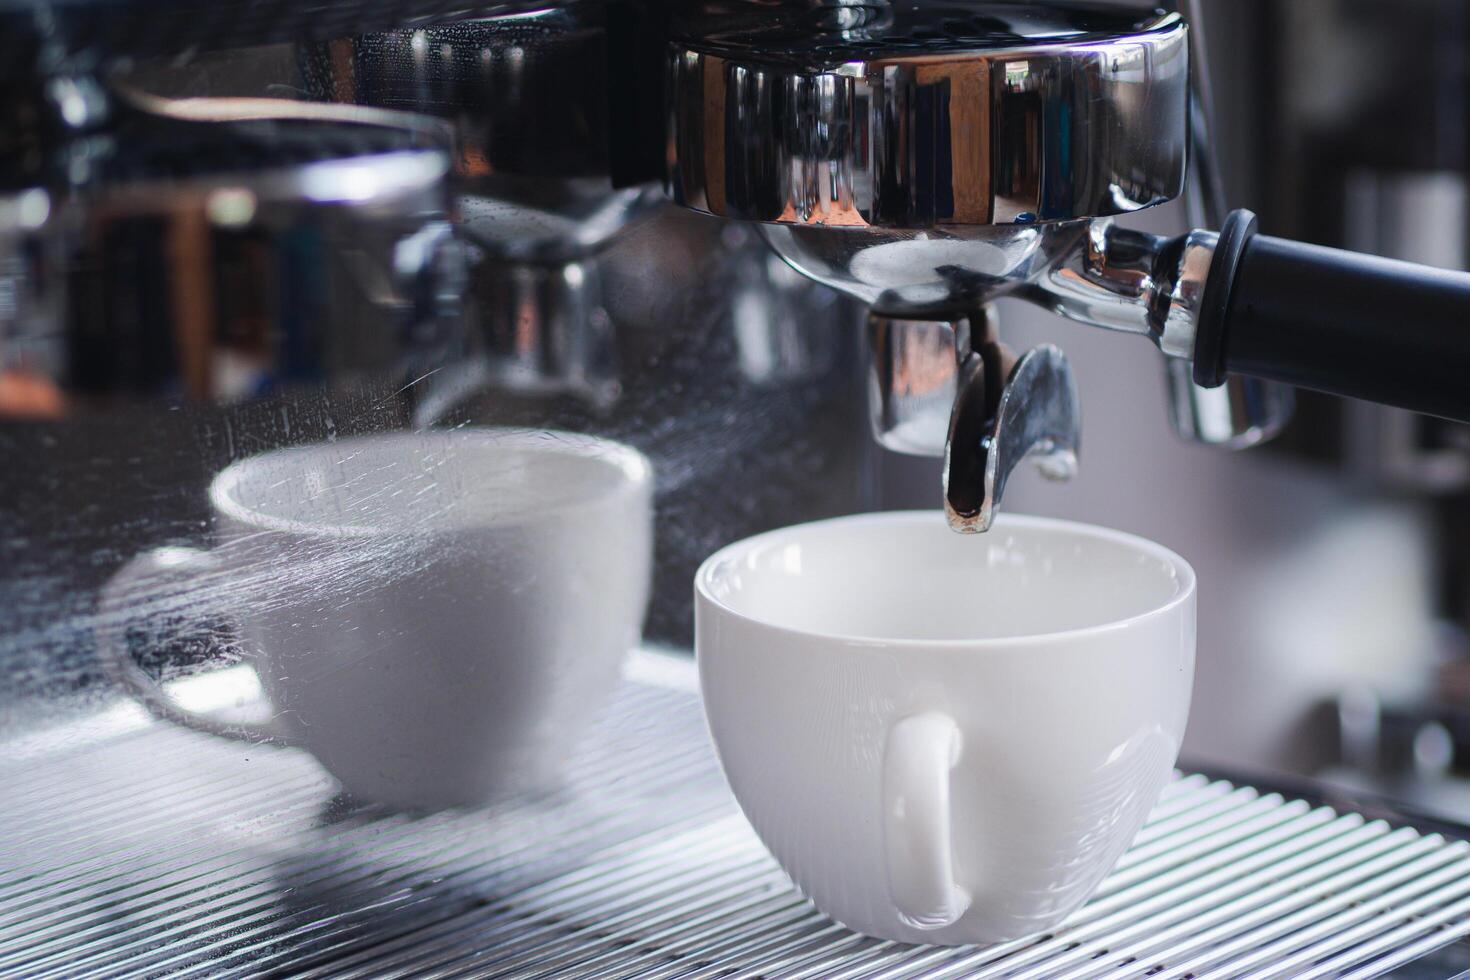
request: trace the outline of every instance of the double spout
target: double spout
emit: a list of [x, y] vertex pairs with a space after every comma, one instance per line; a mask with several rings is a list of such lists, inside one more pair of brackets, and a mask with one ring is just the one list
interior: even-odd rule
[[884, 447], [910, 455], [944, 456], [944, 508], [952, 529], [966, 533], [984, 532], [990, 528], [1011, 471], [1026, 457], [1034, 457], [1045, 477], [1064, 481], [1075, 474], [1080, 446], [1080, 407], [1076, 382], [1064, 353], [1054, 345], [1042, 345], [1019, 357], [999, 340], [994, 306], [987, 306], [954, 321], [892, 319], [875, 314], [868, 319], [871, 354], [870, 397], [874, 435]]
[[[1075, 474], [1080, 443], [1080, 404], [1071, 366], [1060, 349], [1046, 344], [1018, 357], [998, 339], [995, 306], [987, 304], [961, 316], [936, 320], [870, 316], [872, 421], [875, 438], [890, 451], [944, 457], [944, 506], [952, 528], [966, 533], [988, 530], [1012, 470], [1025, 458], [1032, 456], [1045, 476], [1063, 481]], [[1018, 283], [1008, 283], [1006, 291], [1074, 321], [1146, 337], [1169, 359], [1189, 363], [1218, 236], [1202, 230], [1172, 239], [1123, 228], [1106, 218], [1086, 223], [1075, 245]], [[922, 279], [924, 248], [908, 252], [917, 261], [909, 279]], [[957, 242], [951, 252], [951, 275], [969, 246]], [[977, 263], [987, 261], [988, 242], [975, 246]], [[788, 238], [773, 235], [777, 248]]]

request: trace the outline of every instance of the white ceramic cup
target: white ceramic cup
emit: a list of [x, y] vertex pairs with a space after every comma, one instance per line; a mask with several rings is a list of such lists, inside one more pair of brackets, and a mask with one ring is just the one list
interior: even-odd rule
[[[99, 607], [100, 651], [113, 676], [156, 715], [217, 734], [302, 747], [315, 756], [354, 798], [416, 810], [476, 804], [502, 794], [544, 788], [615, 680], [624, 656], [639, 640], [652, 571], [651, 467], [630, 447], [585, 436], [538, 430], [465, 430], [374, 435], [275, 451], [238, 462], [221, 471], [209, 488], [217, 545], [209, 550], [163, 547], [136, 557], [106, 585]], [[270, 703], [272, 718], [264, 724], [236, 724], [186, 711], [146, 676], [122, 641], [128, 633], [176, 632], [187, 624], [231, 623]]]
[[861, 515], [775, 531], [726, 547], [706, 561], [696, 575], [696, 649], [705, 709], [723, 769], [747, 818], [770, 851], [817, 908], [850, 928], [885, 939], [944, 944], [997, 942], [1051, 929], [1087, 900], [1130, 843], [1168, 780], [1186, 725], [1194, 661], [1196, 580], [1186, 561], [1162, 547], [1131, 535], [1067, 522], [1006, 515], [983, 537], [954, 534], [939, 512]]

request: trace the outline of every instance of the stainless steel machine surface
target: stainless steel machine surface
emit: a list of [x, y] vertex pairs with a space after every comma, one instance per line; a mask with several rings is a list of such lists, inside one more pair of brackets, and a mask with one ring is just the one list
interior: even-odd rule
[[[1446, 977], [1470, 968], [1470, 843], [1458, 829], [1419, 824], [1375, 803], [1325, 802], [1199, 775], [1179, 775], [1098, 895], [1055, 934], [992, 947], [950, 949], [907, 946], [863, 938], [822, 917], [796, 892], [737, 813], [705, 739], [692, 668], [685, 658], [642, 652], [631, 659], [621, 690], [577, 755], [566, 787], [553, 797], [419, 819], [351, 805], [307, 758], [293, 751], [228, 745], [151, 721], [136, 709], [120, 708], [6, 745], [1, 814], [9, 841], [26, 844], [0, 891], [0, 975], [23, 977], [268, 976], [333, 977], [959, 977]], [[183, 696], [198, 707], [250, 699], [251, 676], [236, 670], [187, 683]]]

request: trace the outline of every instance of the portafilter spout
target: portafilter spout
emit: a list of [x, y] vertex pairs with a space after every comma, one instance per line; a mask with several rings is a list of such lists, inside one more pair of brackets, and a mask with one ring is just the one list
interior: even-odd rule
[[[1186, 188], [1191, 130], [1189, 29], [1177, 13], [1127, 11], [1095, 4], [971, 4], [922, 0], [886, 7], [885, 16], [851, 23], [809, 3], [781, 7], [726, 0], [677, 24], [671, 52], [666, 189], [676, 202], [705, 213], [762, 223], [766, 240], [796, 270], [870, 304], [882, 344], [873, 357], [877, 438], [893, 449], [947, 456], [946, 504], [956, 530], [985, 530], [1017, 459], [1034, 452], [1053, 475], [1065, 476], [1076, 461], [1076, 395], [1060, 352], [1043, 348], [1017, 359], [976, 341], [967, 326], [996, 297], [1016, 296], [1083, 323], [1146, 336], [1198, 386], [1216, 389], [1234, 375], [1292, 384], [1470, 421], [1470, 277], [1267, 238], [1246, 211], [1232, 214], [1221, 229], [1165, 238], [1117, 227], [1112, 218], [1178, 198]], [[1254, 420], [1181, 420], [1205, 441], [1236, 446], [1270, 436], [1287, 401], [1281, 398]], [[934, 321], [948, 324], [956, 345], [921, 390], [896, 383], [894, 353], [916, 354], [935, 341]], [[935, 404], [941, 390], [954, 393], [947, 426]], [[985, 399], [966, 398], [977, 375], [987, 379]]]
[[1023, 458], [1034, 456], [1044, 477], [1063, 481], [1075, 475], [1080, 444], [1080, 412], [1077, 386], [1065, 354], [1054, 345], [1043, 345], [1019, 357], [999, 340], [994, 306], [987, 306], [955, 321], [898, 319], [872, 314], [868, 322], [871, 350], [870, 401], [874, 435], [884, 447], [910, 455], [944, 456], [944, 508], [952, 528], [967, 533], [989, 530], [1011, 471]]

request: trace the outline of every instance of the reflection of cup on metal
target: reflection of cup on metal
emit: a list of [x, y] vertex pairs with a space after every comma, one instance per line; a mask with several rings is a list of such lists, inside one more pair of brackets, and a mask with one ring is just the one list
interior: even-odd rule
[[[209, 550], [161, 548], [136, 557], [109, 582], [100, 601], [101, 653], [110, 672], [156, 715], [226, 736], [305, 747], [358, 799], [415, 809], [475, 804], [501, 794], [544, 787], [615, 677], [624, 654], [638, 642], [650, 579], [652, 473], [646, 458], [628, 446], [579, 435], [521, 430], [458, 430], [376, 435], [275, 451], [232, 464], [209, 487], [218, 545]], [[239, 725], [187, 712], [136, 665], [123, 638], [176, 630], [179, 622], [198, 624], [231, 621], [269, 701], [273, 717], [263, 724]]]
[[696, 647], [705, 708], [723, 769], [749, 821], [776, 858], [818, 908], [854, 930], [897, 941], [951, 944], [1009, 940], [1054, 928], [1092, 894], [1139, 830], [1171, 773], [1188, 712], [1194, 659], [1195, 579], [1178, 555], [1133, 536], [1077, 524], [1004, 515], [981, 540], [952, 534], [938, 513], [855, 516], [771, 532], [725, 548], [707, 561], [696, 576]]

